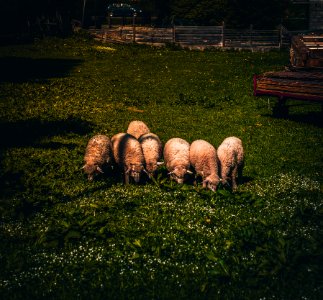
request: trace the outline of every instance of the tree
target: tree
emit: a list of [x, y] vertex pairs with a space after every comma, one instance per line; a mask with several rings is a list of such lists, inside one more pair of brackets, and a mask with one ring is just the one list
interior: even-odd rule
[[251, 24], [253, 24], [255, 28], [263, 29], [266, 28], [272, 28], [282, 23], [287, 11], [289, 0], [228, 0], [228, 11], [226, 17], [227, 23], [234, 27], [242, 27], [246, 28]]
[[285, 15], [290, 0], [215, 0], [173, 0], [170, 5], [170, 14], [176, 19], [188, 20], [192, 23], [200, 25], [209, 25], [220, 24], [224, 20], [228, 26], [239, 27], [247, 27], [251, 24], [258, 28], [272, 28], [277, 25], [280, 24]]
[[192, 23], [200, 25], [212, 25], [221, 24], [224, 19], [225, 15], [225, 11], [227, 6], [227, 0], [211, 1], [213, 0], [201, 0], [203, 1], [195, 0], [174, 0], [170, 6], [170, 12], [175, 20], [180, 21], [186, 20]]

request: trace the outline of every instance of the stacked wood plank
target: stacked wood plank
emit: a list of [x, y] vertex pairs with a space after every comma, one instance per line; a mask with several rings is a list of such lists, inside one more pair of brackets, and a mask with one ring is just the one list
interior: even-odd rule
[[265, 95], [270, 95], [279, 97], [281, 99], [288, 99], [286, 98], [319, 101], [323, 101], [323, 73], [317, 72], [298, 72], [284, 71], [280, 72], [268, 72], [261, 75], [254, 75], [254, 96]]
[[297, 35], [292, 38], [290, 54], [290, 61], [292, 66], [298, 68], [323, 68], [323, 34], [319, 35], [320, 34], [312, 34], [310, 35]]

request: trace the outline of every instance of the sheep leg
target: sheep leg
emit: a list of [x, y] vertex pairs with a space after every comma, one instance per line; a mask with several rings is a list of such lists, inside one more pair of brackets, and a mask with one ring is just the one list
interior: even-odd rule
[[234, 192], [237, 188], [237, 180], [236, 182], [237, 178], [238, 170], [238, 166], [235, 166], [232, 171], [231, 176], [232, 185], [232, 189]]
[[242, 177], [242, 173], [244, 165], [242, 164], [241, 163], [238, 167], [238, 179], [241, 184]]
[[124, 173], [124, 184], [128, 185], [129, 183], [129, 173], [125, 172]]
[[193, 184], [195, 186], [199, 185], [198, 184], [199, 175], [197, 174], [195, 174]]
[[221, 166], [221, 175], [222, 183], [224, 186], [229, 185], [228, 179], [231, 177], [229, 175], [230, 171], [229, 167], [225, 166]]

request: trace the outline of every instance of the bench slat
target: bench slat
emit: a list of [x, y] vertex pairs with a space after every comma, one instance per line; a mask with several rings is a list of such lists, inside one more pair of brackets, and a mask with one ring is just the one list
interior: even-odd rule
[[281, 98], [290, 98], [306, 100], [321, 101], [323, 100], [323, 73], [315, 72], [300, 72], [283, 71], [279, 72], [268, 72], [261, 75], [254, 75], [254, 95], [270, 95], [277, 96]]

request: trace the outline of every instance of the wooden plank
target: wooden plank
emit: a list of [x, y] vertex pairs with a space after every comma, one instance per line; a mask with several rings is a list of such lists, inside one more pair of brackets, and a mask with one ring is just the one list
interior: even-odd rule
[[323, 73], [297, 72], [290, 72], [285, 71], [281, 72], [269, 72], [262, 75], [254, 75], [254, 95], [271, 95], [286, 98], [302, 99], [305, 100], [319, 101], [323, 100]]
[[298, 89], [292, 86], [285, 86], [273, 85], [269, 85], [258, 83], [257, 84], [257, 90], [264, 90], [262, 89], [271, 90], [276, 90], [292, 92], [312, 94], [315, 95], [319, 94], [323, 95], [323, 90], [321, 89], [317, 89], [308, 87], [306, 88]]
[[274, 91], [278, 91], [282, 93], [297, 94], [307, 96], [311, 95], [312, 96], [322, 96], [323, 94], [323, 90], [305, 89], [299, 90], [301, 89], [296, 89], [292, 87], [287, 87], [287, 86], [283, 88], [279, 86], [271, 85], [273, 86], [261, 86], [261, 84], [257, 84], [257, 91], [263, 91], [267, 90]]
[[259, 88], [264, 87], [268, 87], [284, 89], [304, 90], [308, 90], [319, 91], [323, 92], [323, 87], [322, 85], [314, 84], [306, 84], [306, 85], [299, 83], [287, 82], [289, 83], [284, 82], [284, 83], [272, 81], [265, 81], [259, 80], [261, 81], [258, 81], [257, 85]]
[[289, 78], [306, 79], [323, 80], [323, 73], [319, 72], [305, 72], [301, 71], [297, 72], [285, 71], [280, 71], [276, 72], [267, 72], [262, 75], [259, 76], [259, 78], [267, 77], [272, 78]]
[[303, 100], [318, 101], [323, 101], [323, 96], [321, 95], [312, 95], [308, 94], [308, 95], [296, 93], [291, 93], [278, 91], [268, 90], [260, 90], [255, 92], [255, 96], [262, 95], [266, 95], [277, 96], [281, 98], [287, 98]]

